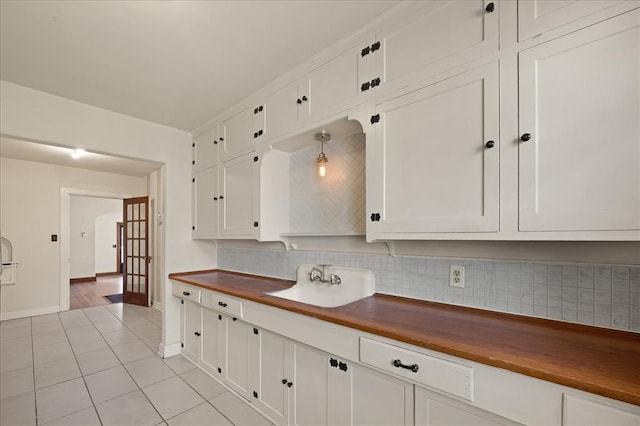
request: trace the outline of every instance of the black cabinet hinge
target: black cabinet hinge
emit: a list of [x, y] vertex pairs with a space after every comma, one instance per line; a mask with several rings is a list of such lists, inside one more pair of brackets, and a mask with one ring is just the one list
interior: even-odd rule
[[378, 114], [371, 116], [370, 120], [371, 124], [372, 124], [376, 123], [380, 121], [380, 115]]
[[195, 141], [193, 144], [192, 142], [192, 147], [195, 147], [196, 146]]
[[255, 113], [253, 114], [257, 114], [259, 111], [258, 107], [255, 107], [253, 112]]
[[340, 362], [339, 363], [339, 369], [345, 372], [346, 372], [348, 368], [346, 363]]
[[238, 320], [236, 319], [238, 318], [234, 317], [232, 319], [234, 322]]
[[331, 358], [329, 362], [331, 367], [337, 367], [338, 365], [338, 361], [335, 359]]
[[192, 178], [192, 183], [195, 183], [195, 178]]
[[184, 304], [184, 300], [181, 300], [181, 304]]
[[258, 156], [254, 156], [253, 161], [256, 162], [260, 159], [259, 158]]
[[256, 335], [258, 335], [259, 332], [257, 328], [253, 328], [253, 333]]
[[254, 398], [258, 398], [258, 394], [254, 389], [253, 394]]
[[255, 221], [254, 220], [253, 225], [254, 227], [258, 227], [259, 226], [259, 222]]
[[195, 165], [196, 161], [195, 163], [195, 160], [192, 160], [192, 165]]
[[362, 83], [361, 87], [361, 91], [365, 91], [369, 90], [370, 86], [370, 83], [368, 82], [364, 82], [366, 83]]
[[372, 80], [371, 81], [371, 88], [375, 87], [380, 85], [381, 81], [381, 79], [380, 78], [376, 78]]
[[218, 319], [221, 320], [222, 320], [222, 316], [220, 315], [218, 315]]
[[184, 343], [181, 343], [181, 347], [184, 348]]
[[216, 140], [213, 141], [214, 144], [218, 144], [218, 141]]
[[194, 226], [192, 226], [192, 231], [196, 229], [196, 227]]
[[372, 222], [379, 222], [381, 218], [381, 217], [380, 213], [372, 213], [370, 218]]
[[377, 41], [371, 45], [371, 51], [372, 53], [380, 49], [381, 45], [380, 41]]
[[361, 57], [363, 57], [367, 55], [371, 52], [371, 48], [368, 46], [361, 50]]
[[218, 373], [220, 373], [221, 375], [222, 371], [222, 370], [219, 366], [217, 369]]

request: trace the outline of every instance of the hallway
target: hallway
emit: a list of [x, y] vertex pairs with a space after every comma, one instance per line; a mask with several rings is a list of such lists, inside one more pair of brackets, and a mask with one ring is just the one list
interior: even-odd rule
[[122, 275], [117, 276], [98, 277], [95, 282], [91, 282], [74, 284], [70, 284], [70, 309], [72, 310], [104, 305], [108, 305], [111, 303], [102, 296], [122, 293]]

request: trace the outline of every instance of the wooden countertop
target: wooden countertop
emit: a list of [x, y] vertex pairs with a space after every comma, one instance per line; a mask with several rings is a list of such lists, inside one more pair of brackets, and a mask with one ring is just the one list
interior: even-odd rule
[[462, 358], [497, 367], [637, 405], [640, 405], [640, 334], [543, 319], [378, 294], [344, 306], [333, 308], [323, 308], [271, 296], [264, 293], [291, 287], [295, 282], [216, 270], [169, 274], [171, 279], [305, 315]]

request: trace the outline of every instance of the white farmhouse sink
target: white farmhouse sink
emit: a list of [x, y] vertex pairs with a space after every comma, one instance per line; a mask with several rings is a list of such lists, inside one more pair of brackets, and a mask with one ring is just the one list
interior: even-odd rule
[[375, 294], [375, 278], [371, 271], [363, 269], [347, 268], [328, 265], [324, 267], [324, 276], [328, 281], [331, 274], [340, 277], [341, 284], [332, 284], [328, 282], [311, 281], [309, 274], [314, 267], [322, 270], [322, 266], [304, 264], [298, 267], [296, 284], [288, 289], [267, 293], [274, 296], [321, 307], [335, 307], [342, 306]]

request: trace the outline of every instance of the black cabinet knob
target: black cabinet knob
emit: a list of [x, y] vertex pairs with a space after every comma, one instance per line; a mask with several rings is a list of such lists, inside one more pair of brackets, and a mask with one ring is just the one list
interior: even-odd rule
[[307, 96], [303, 96], [302, 99], [302, 101], [308, 101], [308, 100]]
[[202, 333], [198, 332], [193, 333], [196, 335], [194, 336], [198, 336], [198, 337], [202, 335], [200, 334]]
[[292, 382], [288, 382], [287, 385], [290, 389], [293, 385], [293, 383]]
[[190, 294], [190, 292], [184, 291], [181, 293], [185, 296], [189, 296]]
[[492, 13], [495, 9], [495, 4], [492, 2], [488, 4], [487, 5], [485, 9], [487, 13]]
[[221, 195], [220, 196], [219, 198], [221, 199], [221, 200], [225, 198]]
[[216, 201], [218, 200], [218, 197], [215, 197], [213, 198], [215, 202]]
[[488, 141], [487, 141], [485, 145], [487, 149], [488, 148], [493, 148], [495, 146], [495, 142], [491, 140], [490, 140]]
[[296, 104], [301, 104], [302, 102], [302, 101], [299, 97], [296, 102], [298, 103]]
[[213, 141], [214, 144], [218, 144], [218, 141], [216, 140]]
[[287, 384], [288, 380], [286, 379], [282, 379], [282, 384]]
[[256, 132], [255, 131], [253, 135], [254, 139], [258, 137], [258, 133]]
[[530, 140], [531, 138], [531, 134], [529, 133], [523, 133], [520, 139], [524, 142], [526, 142]]

